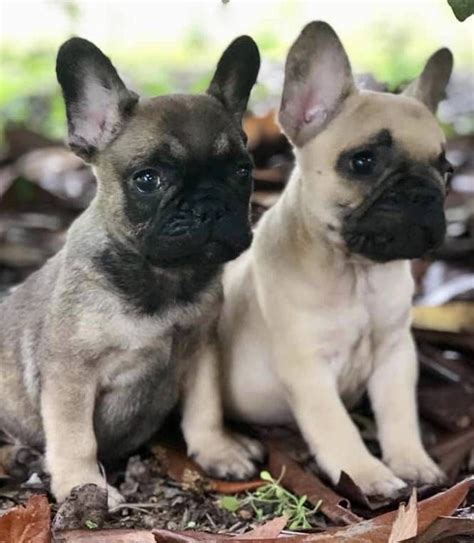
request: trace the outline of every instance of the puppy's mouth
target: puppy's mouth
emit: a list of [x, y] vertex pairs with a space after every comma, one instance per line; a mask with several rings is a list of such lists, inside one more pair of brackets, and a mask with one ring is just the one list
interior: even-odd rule
[[202, 192], [181, 199], [170, 208], [147, 241], [147, 256], [153, 261], [165, 265], [177, 265], [191, 261], [221, 263], [233, 259], [250, 245], [251, 237], [248, 208], [235, 198], [226, 198]]
[[393, 260], [418, 258], [439, 246], [444, 238], [446, 227], [443, 205], [444, 193], [439, 183], [432, 179], [412, 176], [407, 177], [399, 175], [390, 179], [388, 183], [373, 192], [361, 205], [346, 215], [343, 221], [342, 236], [350, 252], [359, 254], [377, 262], [385, 262]]

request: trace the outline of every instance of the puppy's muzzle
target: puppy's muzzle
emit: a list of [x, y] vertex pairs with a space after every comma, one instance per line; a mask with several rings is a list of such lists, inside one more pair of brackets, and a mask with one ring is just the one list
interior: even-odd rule
[[164, 219], [157, 224], [151, 245], [148, 254], [153, 261], [159, 261], [163, 264], [173, 264], [194, 261], [221, 263], [234, 258], [249, 246], [251, 241], [251, 230], [249, 220], [248, 206], [233, 196], [225, 193], [221, 193], [201, 191], [181, 198], [169, 210]]
[[161, 229], [160, 234], [164, 236], [179, 236], [199, 230], [199, 229], [210, 225], [215, 221], [220, 219], [227, 213], [229, 213], [229, 206], [223, 201], [216, 199], [202, 197], [194, 201], [184, 201], [181, 204], [165, 223]]
[[359, 254], [378, 262], [385, 262], [398, 259], [410, 259], [420, 257], [439, 246], [444, 238], [446, 227], [443, 205], [444, 201], [444, 191], [439, 181], [431, 178], [402, 174], [392, 176], [377, 186], [359, 207], [355, 209], [344, 218], [342, 233], [346, 245], [351, 252]]

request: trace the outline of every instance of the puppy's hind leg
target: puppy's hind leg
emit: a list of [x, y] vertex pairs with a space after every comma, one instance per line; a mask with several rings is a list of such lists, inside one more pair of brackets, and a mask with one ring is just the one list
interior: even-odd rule
[[0, 443], [0, 472], [2, 467], [7, 474], [17, 480], [24, 481], [33, 473], [43, 474], [43, 457], [39, 451], [29, 446], [18, 443]]
[[257, 441], [242, 435], [229, 433], [224, 427], [218, 368], [218, 354], [215, 344], [208, 343], [199, 350], [186, 377], [183, 404], [183, 411], [181, 427], [187, 444], [188, 452], [207, 473], [218, 478], [245, 479], [253, 476], [256, 472], [255, 462], [262, 461], [264, 453], [262, 445]]

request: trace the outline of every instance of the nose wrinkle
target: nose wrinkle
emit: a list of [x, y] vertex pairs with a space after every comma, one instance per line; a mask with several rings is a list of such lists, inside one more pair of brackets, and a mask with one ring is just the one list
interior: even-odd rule
[[[431, 204], [438, 198], [437, 194], [427, 190], [428, 188], [425, 183], [421, 188], [416, 185], [417, 179], [427, 182], [425, 178], [418, 178], [416, 176], [405, 173], [399, 173], [390, 175], [380, 180], [362, 203], [349, 214], [348, 218], [351, 222], [356, 221], [364, 216], [367, 211], [383, 196], [394, 202], [398, 200], [397, 185], [406, 184], [410, 184], [406, 192], [408, 200], [413, 204], [420, 205], [427, 205]], [[433, 185], [433, 189], [437, 188]]]

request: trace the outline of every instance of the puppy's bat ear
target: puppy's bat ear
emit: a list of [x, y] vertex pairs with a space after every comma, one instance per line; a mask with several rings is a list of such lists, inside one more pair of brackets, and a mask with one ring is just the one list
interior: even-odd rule
[[138, 100], [138, 96], [126, 88], [109, 59], [93, 43], [81, 38], [73, 38], [63, 43], [58, 52], [56, 66], [57, 79], [62, 89], [66, 110], [68, 125], [68, 144], [73, 151], [87, 161], [93, 160], [94, 153], [101, 150], [115, 138], [120, 131], [127, 117]]
[[443, 99], [448, 82], [450, 78], [453, 66], [453, 56], [450, 50], [446, 48], [442, 48], [435, 52], [428, 60], [420, 76], [410, 83], [402, 94], [413, 97], [425, 104], [435, 114], [439, 102]]
[[284, 85], [279, 115], [279, 121], [285, 133], [296, 146], [300, 147], [318, 134], [337, 113], [341, 104], [348, 95], [356, 90], [349, 60], [342, 44], [331, 26], [324, 22], [316, 21], [306, 26], [290, 49], [286, 60]]
[[243, 115], [246, 109], [251, 90], [256, 81], [260, 66], [260, 56], [258, 48], [253, 39], [245, 35], [239, 37], [232, 42], [224, 52], [219, 61], [214, 75], [209, 87], [207, 93], [218, 99], [224, 106], [237, 120], [240, 124]]

